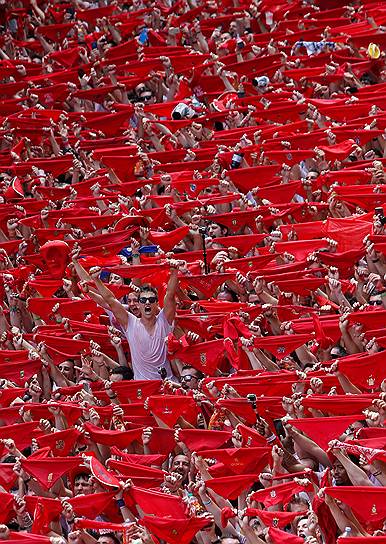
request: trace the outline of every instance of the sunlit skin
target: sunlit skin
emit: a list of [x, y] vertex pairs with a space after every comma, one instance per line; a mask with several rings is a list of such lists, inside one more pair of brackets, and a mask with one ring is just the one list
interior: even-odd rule
[[78, 475], [80, 476], [75, 477], [74, 484], [74, 496], [81, 495], [89, 495], [93, 493], [93, 487], [90, 478], [83, 475]]
[[141, 315], [139, 303], [139, 298], [137, 294], [135, 293], [129, 293], [127, 296], [127, 302], [128, 310], [136, 317], [141, 317]]
[[190, 468], [190, 463], [188, 457], [184, 455], [178, 455], [174, 457], [171, 467], [171, 472], [175, 472], [179, 474], [183, 477], [184, 484], [187, 480]]
[[142, 291], [139, 299], [146, 299], [146, 302], [139, 301], [139, 307], [140, 315], [141, 319], [149, 324], [155, 323], [156, 317], [159, 311], [158, 302], [158, 298], [155, 302], [150, 302], [149, 299], [155, 296], [154, 292], [150, 291]]
[[66, 360], [58, 365], [58, 367], [63, 376], [69, 380], [72, 381], [74, 380], [74, 363], [71, 361]]

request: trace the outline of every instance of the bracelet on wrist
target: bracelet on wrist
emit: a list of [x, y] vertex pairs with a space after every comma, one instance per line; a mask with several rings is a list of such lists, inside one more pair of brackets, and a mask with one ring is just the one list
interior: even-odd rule
[[116, 503], [119, 508], [122, 508], [126, 506], [125, 503], [124, 499], [120, 498], [122, 499], [118, 499], [117, 498]]
[[211, 504], [213, 502], [209, 499], [208, 501], [202, 501], [203, 505], [204, 505], [206, 506]]

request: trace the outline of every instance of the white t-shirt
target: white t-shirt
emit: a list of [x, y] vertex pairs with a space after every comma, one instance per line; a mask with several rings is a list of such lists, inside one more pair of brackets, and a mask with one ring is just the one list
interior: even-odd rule
[[157, 368], [162, 367], [166, 368], [168, 378], [172, 377], [170, 365], [167, 359], [167, 348], [165, 340], [174, 327], [174, 324], [169, 324], [162, 309], [156, 318], [156, 322], [152, 334], [147, 331], [140, 319], [129, 313], [128, 314], [128, 325], [125, 334], [127, 340], [130, 348], [132, 362], [132, 366], [135, 380], [154, 380], [161, 379]]

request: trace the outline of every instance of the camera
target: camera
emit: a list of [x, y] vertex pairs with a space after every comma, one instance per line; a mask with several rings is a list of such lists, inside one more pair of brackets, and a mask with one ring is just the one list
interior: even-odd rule
[[248, 401], [252, 406], [253, 410], [256, 410], [257, 404], [256, 405], [257, 398], [255, 394], [247, 394], [246, 397]]
[[231, 160], [230, 168], [233, 169], [238, 169], [241, 165], [242, 160], [243, 158], [243, 154], [241, 153], [234, 153]]
[[181, 102], [182, 103], [177, 104], [173, 110], [171, 115], [173, 120], [180, 120], [186, 118], [190, 119], [191, 118], [195, 115], [195, 111], [186, 104]]
[[167, 372], [165, 367], [159, 367], [157, 370], [159, 375], [162, 380], [165, 380], [167, 376]]
[[254, 77], [252, 80], [252, 84], [256, 87], [263, 89], [269, 85], [270, 81], [268, 77], [266, 76], [257, 76], [259, 77]]
[[375, 213], [378, 217], [382, 225], [385, 225], [386, 223], [386, 218], [384, 214], [384, 211], [382, 207], [378, 207], [374, 209]]

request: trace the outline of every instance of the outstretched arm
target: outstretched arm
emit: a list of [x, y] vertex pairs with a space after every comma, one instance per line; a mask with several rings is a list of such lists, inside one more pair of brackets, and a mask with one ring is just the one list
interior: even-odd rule
[[114, 295], [99, 278], [101, 270], [99, 267], [95, 267], [90, 270], [90, 275], [103, 299], [108, 305], [116, 318], [124, 328], [125, 331], [128, 326], [129, 315], [127, 311], [123, 305], [116, 299]]
[[169, 262], [170, 266], [170, 275], [164, 300], [164, 313], [167, 320], [169, 324], [172, 324], [174, 320], [176, 311], [176, 294], [178, 286], [178, 266], [180, 265], [180, 261], [175, 260], [171, 259]]

